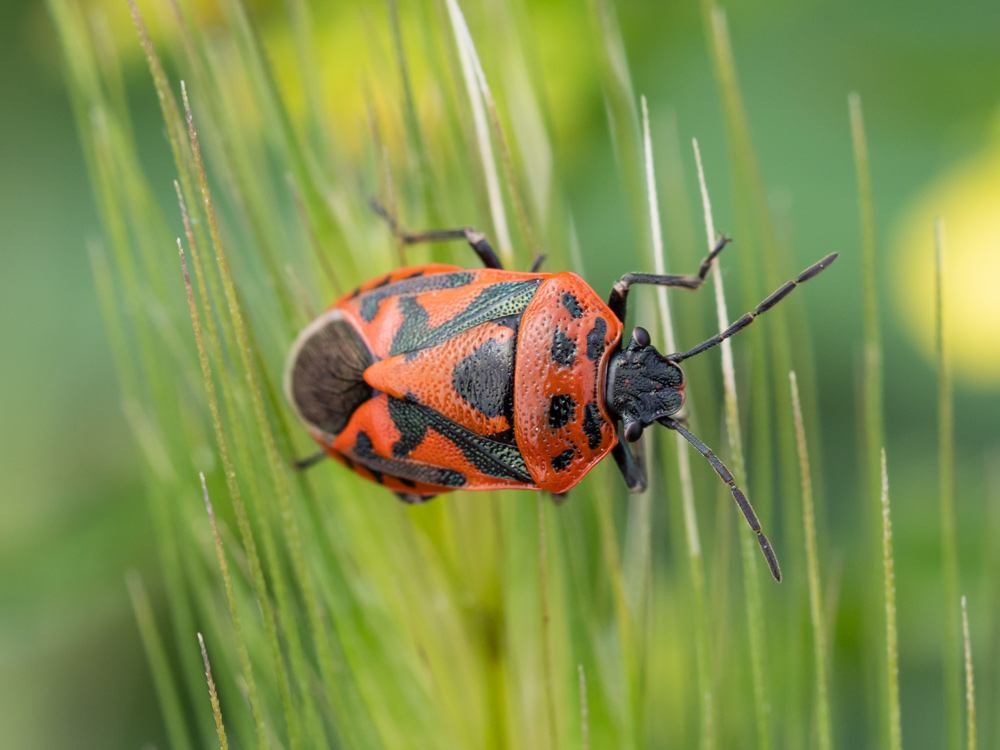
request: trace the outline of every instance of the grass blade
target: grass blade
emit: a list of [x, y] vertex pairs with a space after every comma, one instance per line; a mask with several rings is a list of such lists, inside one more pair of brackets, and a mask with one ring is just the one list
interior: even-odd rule
[[[877, 505], [881, 492], [880, 452], [885, 444], [882, 368], [882, 354], [876, 281], [877, 277], [873, 202], [867, 141], [860, 96], [854, 91], [848, 99], [857, 184], [861, 247], [861, 277], [863, 312], [863, 343], [860, 384], [861, 390], [860, 406], [862, 420], [861, 443], [864, 459], [862, 474], [867, 479], [867, 494], [872, 505]], [[873, 554], [877, 546], [878, 531], [873, 528], [870, 536]], [[873, 618], [869, 640], [874, 644], [876, 623]], [[877, 606], [877, 601], [872, 595], [868, 602], [873, 608]], [[881, 660], [872, 659], [872, 664], [881, 664]]]
[[[947, 328], [945, 289], [945, 250], [944, 221], [939, 217], [934, 223], [936, 340], [939, 381], [939, 456], [942, 563], [944, 579], [944, 595], [946, 603], [957, 601], [959, 594], [959, 573], [955, 518], [954, 464], [954, 423], [951, 364]], [[944, 665], [945, 693], [950, 745], [954, 748], [961, 748], [960, 643], [958, 612], [946, 605], [943, 609], [946, 617], [943, 661]]]
[[[711, 668], [709, 659], [708, 628], [705, 606], [704, 581], [705, 575], [701, 549], [690, 464], [690, 448], [681, 434], [675, 434], [686, 539], [695, 609], [694, 626], [699, 700], [701, 712], [701, 747], [707, 750], [714, 745], [713, 732]], [[655, 273], [663, 275], [667, 273], [659, 211], [647, 103], [644, 95], [641, 99], [648, 201]], [[666, 288], [659, 285], [656, 289], [662, 327], [668, 352], [674, 352], [678, 350]]]
[[455, 38], [464, 81], [472, 110], [476, 136], [485, 177], [498, 253], [505, 266], [511, 266], [513, 259], [513, 246], [507, 222], [503, 199], [482, 96], [477, 81], [478, 56], [462, 12], [455, 0], [446, 0], [447, 7]]
[[[763, 607], [756, 570], [757, 557], [755, 539], [744, 532], [741, 537], [747, 619], [747, 631], [753, 680], [758, 744], [761, 749], [770, 747], [768, 719], [770, 709], [767, 696], [763, 636], [765, 628]], [[742, 442], [739, 430], [739, 416], [731, 341], [727, 339], [721, 342], [722, 367], [725, 390], [726, 423], [732, 462], [733, 476], [739, 486], [746, 488], [746, 472]], [[699, 148], [696, 139], [693, 143], [701, 190], [709, 253], [716, 242], [715, 227]], [[727, 310], [719, 262], [712, 267], [719, 331], [725, 331], [730, 322]]]
[[165, 648], [157, 627], [151, 605], [140, 575], [133, 570], [125, 577], [142, 640], [153, 675], [154, 683], [164, 715], [168, 736], [172, 747], [181, 750], [185, 750], [191, 747], [188, 733], [185, 725], [184, 714], [177, 686], [174, 681]]
[[[253, 670], [234, 593], [227, 560], [216, 522], [215, 516], [205, 481], [204, 474], [200, 474], [203, 493], [212, 531], [213, 538], [234, 628], [237, 650], [247, 688], [249, 700], [257, 731], [259, 746], [264, 750], [268, 747], [267, 734]], [[221, 743], [225, 744], [224, 734], [209, 670], [207, 657], [202, 643], [203, 656], [206, 667], [206, 673], [213, 696], [213, 709], [216, 715], [216, 721]]]
[[976, 727], [975, 694], [970, 633], [966, 598], [963, 594], [961, 598], [961, 611], [965, 664], [966, 708], [967, 706], [967, 750], [976, 750]]
[[[199, 632], [197, 636], [205, 668], [206, 679], [208, 685], [213, 714], [216, 724], [221, 750], [228, 750], [228, 742], [223, 724], [220, 706], [211, 670], [209, 659], [202, 634]], [[204, 478], [202, 475], [202, 481], [204, 486]], [[205, 492], [207, 498], [207, 489]]]
[[828, 750], [832, 747], [827, 677], [827, 644], [821, 584], [820, 580], [812, 487], [804, 424], [796, 375], [793, 370], [789, 374], [801, 473], [804, 534], [807, 560], [811, 624], [813, 631], [815, 661], [818, 732], [818, 747], [822, 750]]
[[544, 493], [537, 492], [539, 547], [539, 584], [542, 621], [542, 669], [545, 686], [547, 720], [548, 718], [550, 746], [555, 750], [560, 747], [552, 669], [551, 621], [547, 569], [547, 554], [544, 507]]
[[897, 630], [896, 619], [896, 601], [894, 577], [894, 566], [888, 482], [884, 447], [880, 454], [881, 480], [882, 536], [882, 550], [884, 577], [884, 593], [886, 617], [886, 656], [888, 679], [888, 708], [889, 746], [890, 750], [901, 750], [902, 744], [899, 695]]

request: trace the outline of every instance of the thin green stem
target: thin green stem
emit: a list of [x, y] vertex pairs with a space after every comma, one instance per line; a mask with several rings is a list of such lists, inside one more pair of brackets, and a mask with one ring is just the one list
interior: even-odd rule
[[[205, 669], [205, 673], [214, 717], [221, 750], [228, 750], [228, 742], [223, 723], [220, 706], [216, 689], [211, 670], [209, 659], [202, 634], [199, 632], [197, 636]], [[202, 475], [202, 482], [204, 488], [204, 476]], [[207, 490], [205, 492], [207, 498]]]
[[970, 633], [966, 598], [964, 594], [961, 598], [961, 615], [964, 646], [965, 668], [966, 704], [967, 712], [966, 731], [967, 737], [967, 750], [975, 750], [977, 745], [976, 738], [976, 726], [975, 693]]
[[818, 747], [822, 750], [829, 750], [832, 746], [827, 676], [827, 642], [819, 568], [812, 486], [803, 417], [796, 375], [794, 371], [789, 372], [802, 486], [803, 518], [804, 536], [807, 561], [811, 621], [813, 632], [816, 679], [816, 701], [818, 725]]
[[547, 720], [548, 718], [550, 746], [555, 750], [560, 747], [554, 684], [552, 670], [551, 615], [548, 587], [546, 534], [545, 529], [544, 496], [542, 492], [537, 492], [539, 547], [539, 583], [542, 624], [542, 647], [543, 661], [542, 668], [545, 685]]
[[[765, 672], [764, 642], [765, 622], [757, 572], [756, 538], [744, 531], [741, 535], [741, 540], [749, 648], [754, 690], [754, 698], [758, 743], [760, 750], [770, 747], [769, 720], [770, 708], [766, 690], [767, 680]], [[736, 484], [745, 490], [747, 485], [742, 441], [739, 428], [739, 413], [736, 393], [735, 370], [730, 339], [726, 339], [720, 344], [725, 392], [726, 424], [732, 461], [731, 468]], [[702, 197], [709, 251], [717, 241], [708, 192], [698, 144], [695, 139], [694, 146]], [[730, 325], [719, 264], [717, 261], [712, 270], [716, 299], [717, 323], [721, 332]]]
[[[934, 223], [936, 340], [939, 375], [939, 456], [942, 557], [945, 602], [955, 602], [959, 595], [959, 571], [955, 522], [953, 389], [947, 324], [945, 291], [946, 279], [944, 221], [939, 217]], [[946, 621], [946, 632], [943, 657], [946, 701], [950, 743], [953, 748], [961, 748], [961, 709], [960, 626], [958, 614], [950, 605], [943, 608]]]
[[[182, 248], [178, 239], [178, 246], [195, 338], [209, 405], [209, 409], [227, 484], [248, 560], [256, 595], [264, 621], [279, 686], [285, 708], [286, 719], [292, 726], [290, 691], [277, 634], [277, 628], [271, 607], [262, 567], [229, 451], [228, 442], [223, 429], [221, 415], [199, 316]], [[263, 712], [260, 702], [250, 660], [228, 571], [228, 567], [206, 489], [205, 498], [211, 522], [231, 616], [233, 620], [239, 656], [261, 749], [266, 750], [268, 743]]]
[[[706, 616], [704, 586], [704, 565], [701, 549], [690, 464], [690, 447], [680, 433], [675, 433], [684, 521], [693, 597], [695, 602], [694, 625], [699, 702], [701, 713], [701, 748], [708, 750], [714, 746], [714, 731], [710, 654], [708, 639], [709, 629]], [[647, 102], [644, 95], [641, 100], [648, 201], [655, 273], [663, 275], [667, 273], [659, 211]], [[678, 351], [671, 312], [665, 287], [657, 286], [656, 291], [662, 326], [668, 352]]]
[[172, 747], [184, 750], [191, 747], [177, 686], [172, 675], [168, 657], [163, 642], [156, 625], [154, 613], [140, 575], [132, 570], [126, 577], [126, 581], [143, 644], [153, 675], [154, 684], [164, 716], [168, 736]]
[[881, 479], [882, 537], [882, 549], [884, 576], [884, 592], [886, 616], [886, 656], [888, 679], [888, 702], [889, 746], [890, 750], [901, 750], [902, 744], [899, 692], [898, 665], [898, 650], [896, 616], [896, 600], [894, 578], [894, 565], [889, 496], [885, 452], [884, 447], [880, 453]]

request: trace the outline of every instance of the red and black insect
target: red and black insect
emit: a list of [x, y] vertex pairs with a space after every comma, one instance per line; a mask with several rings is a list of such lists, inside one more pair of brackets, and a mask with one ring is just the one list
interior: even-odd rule
[[393, 220], [379, 209], [404, 243], [466, 239], [485, 267], [477, 270], [438, 263], [402, 269], [367, 282], [341, 298], [300, 333], [291, 350], [284, 379], [287, 397], [323, 452], [303, 463], [328, 455], [364, 477], [395, 491], [404, 502], [422, 502], [454, 489], [539, 489], [562, 495], [610, 451], [632, 492], [645, 490], [647, 479], [642, 453], [630, 447], [654, 421], [678, 432], [707, 458], [729, 488], [757, 538], [775, 578], [781, 580], [777, 560], [753, 510], [724, 464], [675, 417], [683, 404], [685, 379], [679, 363], [730, 338], [784, 298], [794, 287], [823, 271], [838, 256], [831, 254], [780, 288], [724, 331], [689, 350], [663, 356], [651, 345], [647, 330], [635, 327], [626, 346], [621, 342], [630, 286], [644, 284], [698, 290], [726, 240], [722, 238], [694, 275], [627, 274], [614, 284], [606, 304], [577, 274], [531, 272], [505, 271], [484, 235], [470, 228], [409, 234], [398, 231]]

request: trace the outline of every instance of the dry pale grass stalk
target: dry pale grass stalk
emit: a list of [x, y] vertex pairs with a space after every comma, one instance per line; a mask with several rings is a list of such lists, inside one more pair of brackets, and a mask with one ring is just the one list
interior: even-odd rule
[[964, 594], [961, 598], [961, 612], [965, 662], [965, 679], [967, 714], [967, 750], [976, 750], [975, 696], [973, 669], [970, 633], [966, 598]]
[[[199, 632], [197, 636], [203, 661], [205, 668], [205, 673], [214, 717], [221, 750], [228, 750], [228, 742], [222, 720], [221, 711], [217, 693], [211, 670], [209, 659], [202, 634]], [[202, 474], [202, 480], [204, 483], [204, 478]]]
[[888, 484], [885, 449], [881, 449], [881, 491], [884, 582], [884, 590], [886, 614], [886, 652], [888, 679], [889, 731], [891, 750], [902, 750], [898, 671], [898, 650], [896, 616], [896, 603], [894, 579], [894, 567]]
[[[694, 627], [699, 689], [702, 717], [702, 747], [706, 749], [713, 747], [712, 694], [707, 621], [705, 609], [704, 582], [705, 577], [695, 505], [690, 463], [690, 447], [682, 435], [675, 433], [683, 513], [695, 604], [695, 618]], [[655, 273], [667, 274], [660, 219], [647, 102], [644, 95], [641, 99], [647, 188]], [[662, 328], [666, 341], [667, 350], [672, 353], [678, 350], [666, 287], [657, 286], [656, 290]]]

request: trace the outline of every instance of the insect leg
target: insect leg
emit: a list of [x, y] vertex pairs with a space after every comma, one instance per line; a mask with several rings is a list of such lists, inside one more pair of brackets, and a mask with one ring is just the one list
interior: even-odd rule
[[645, 453], [641, 440], [631, 443], [626, 442], [621, 426], [619, 426], [618, 442], [612, 450], [612, 454], [624, 478], [630, 493], [636, 494], [645, 491], [648, 485], [645, 464]]
[[325, 451], [321, 450], [311, 455], [294, 461], [294, 468], [299, 471], [305, 470], [315, 465], [329, 456]]
[[399, 228], [395, 218], [378, 202], [373, 199], [369, 203], [375, 212], [386, 221], [392, 231], [404, 244], [409, 245], [427, 242], [447, 241], [461, 239], [465, 239], [487, 269], [502, 269], [502, 264], [484, 234], [470, 227], [440, 230], [431, 230], [420, 232], [406, 232]]
[[814, 277], [824, 270], [836, 260], [838, 253], [832, 253], [804, 271], [795, 279], [786, 283], [774, 292], [758, 305], [753, 312], [747, 313], [732, 324], [723, 332], [703, 342], [687, 352], [668, 355], [667, 359], [675, 362], [679, 362], [701, 353], [715, 346], [739, 332], [751, 323], [759, 315], [772, 308], [792, 291], [797, 285]]
[[406, 504], [414, 505], [417, 504], [423, 504], [432, 500], [435, 496], [426, 496], [414, 493], [395, 492], [400, 501]]
[[781, 581], [781, 573], [776, 556], [769, 541], [762, 531], [758, 518], [742, 490], [737, 486], [731, 473], [721, 461], [706, 445], [693, 435], [676, 420], [668, 417], [659, 420], [660, 423], [678, 432], [683, 437], [710, 462], [720, 477], [730, 488], [734, 498], [751, 528], [757, 534], [757, 539], [772, 574], [776, 580]]
[[694, 290], [698, 290], [702, 286], [714, 260], [730, 240], [721, 235], [717, 243], [710, 253], [702, 262], [697, 273], [688, 275], [667, 275], [636, 273], [625, 274], [622, 278], [613, 285], [608, 301], [608, 305], [620, 320], [624, 323], [627, 310], [627, 301], [629, 289], [632, 284], [645, 284]]
[[534, 259], [528, 273], [534, 273], [538, 272], [543, 264], [548, 257], [545, 255], [539, 255]]

